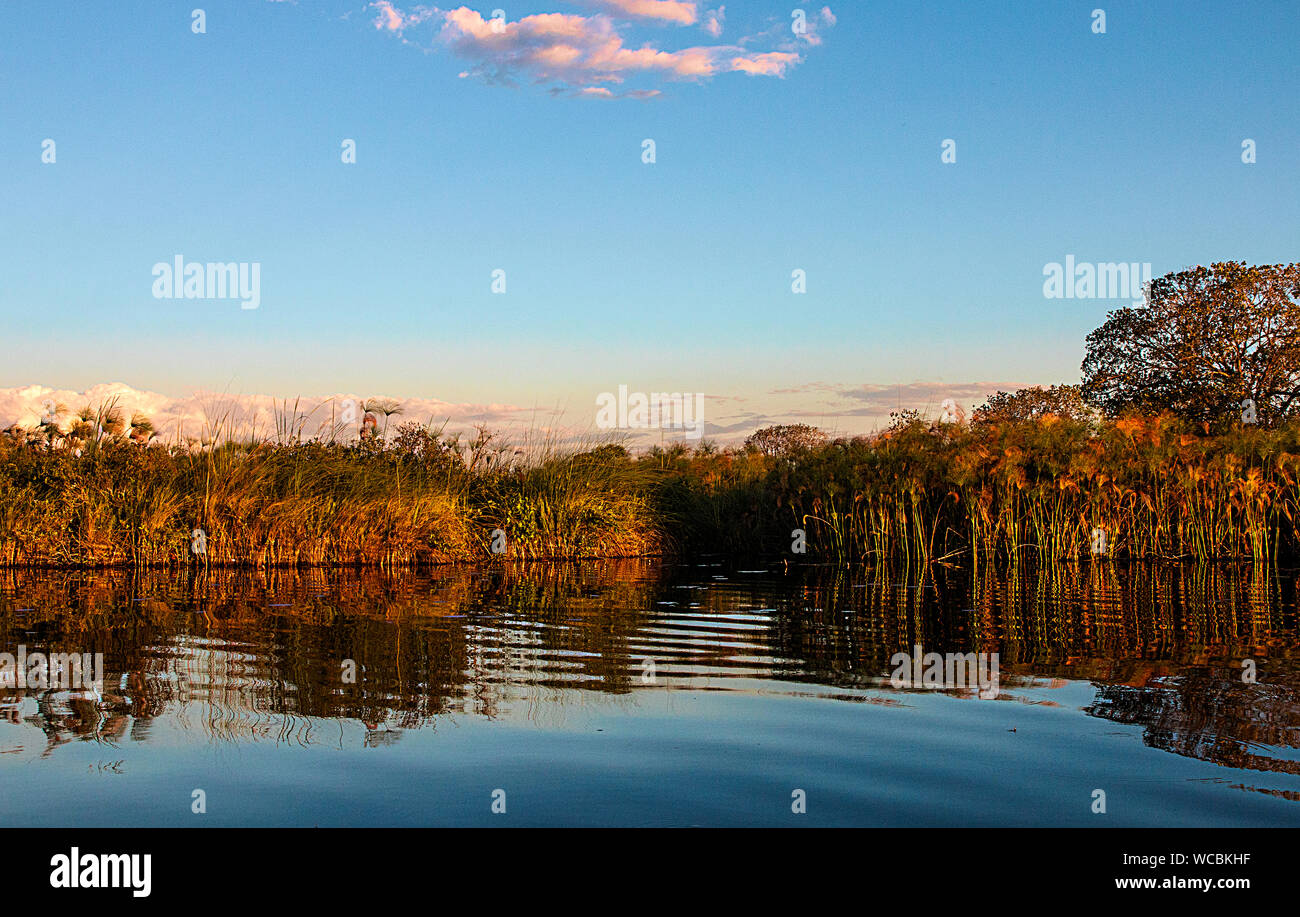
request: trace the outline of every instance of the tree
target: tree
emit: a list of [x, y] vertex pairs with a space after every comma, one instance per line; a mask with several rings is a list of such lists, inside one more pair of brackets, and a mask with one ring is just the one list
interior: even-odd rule
[[1146, 307], [1125, 307], [1111, 313], [1106, 322], [1087, 337], [1082, 387], [1084, 399], [1112, 416], [1133, 409], [1151, 413], [1169, 409], [1188, 420], [1218, 425], [1243, 419], [1248, 401], [1254, 409], [1250, 416], [1267, 425], [1300, 410], [1300, 264], [1249, 266], [1242, 262], [1223, 262], [1169, 274], [1152, 282]]
[[1084, 400], [1079, 385], [1053, 385], [1046, 389], [1039, 386], [1020, 389], [1013, 393], [999, 391], [988, 397], [987, 402], [975, 410], [971, 421], [977, 424], [983, 423], [1018, 422], [1033, 420], [1049, 415], [1077, 421], [1089, 419], [1093, 411]]
[[817, 428], [807, 424], [769, 426], [756, 431], [745, 442], [745, 448], [758, 451], [765, 455], [774, 456], [812, 448], [824, 444], [827, 439], [826, 434]]

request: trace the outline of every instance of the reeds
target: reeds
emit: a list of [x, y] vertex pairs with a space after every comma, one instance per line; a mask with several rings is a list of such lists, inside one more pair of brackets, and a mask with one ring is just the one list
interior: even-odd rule
[[[93, 449], [56, 448], [14, 433], [0, 439], [0, 565], [151, 566], [195, 563], [260, 567], [294, 565], [362, 565], [386, 567], [465, 560], [646, 555], [659, 552], [664, 537], [649, 514], [644, 478], [650, 468], [632, 463], [624, 453], [597, 449], [507, 462], [487, 450], [490, 436], [466, 445], [413, 423], [402, 428], [391, 444], [378, 438], [345, 444], [289, 437], [279, 443], [233, 442], [213, 433], [206, 448], [143, 446], [120, 435], [101, 438]], [[506, 533], [499, 552], [493, 552], [493, 529]], [[195, 553], [194, 530], [202, 530], [202, 554]]]
[[681, 492], [690, 524], [686, 542], [696, 550], [721, 549], [743, 531], [749, 551], [790, 553], [792, 531], [804, 529], [809, 556], [846, 561], [885, 560], [911, 565], [962, 558], [977, 563], [1049, 563], [1085, 557], [1208, 560], [1249, 558], [1260, 565], [1300, 554], [1297, 524], [1300, 520], [1300, 424], [1265, 430], [1251, 427], [1212, 437], [1169, 416], [1129, 417], [1110, 422], [1075, 421], [1049, 416], [1031, 420], [967, 425], [928, 424], [916, 416], [902, 416], [889, 431], [877, 437], [848, 439], [774, 458], [752, 454], [736, 457], [725, 477], [698, 470], [698, 460], [679, 462], [681, 472], [696, 482]]
[[[781, 454], [675, 446], [636, 457], [612, 443], [561, 448], [551, 441], [508, 447], [484, 429], [470, 442], [415, 423], [346, 443], [302, 436], [305, 419], [286, 406], [273, 441], [232, 441], [216, 422], [198, 444], [145, 445], [148, 420], [90, 411], [75, 429], [75, 447], [41, 430], [0, 436], [0, 565], [147, 566], [200, 563], [260, 567], [295, 565], [405, 566], [468, 560], [626, 557], [671, 552], [783, 555], [795, 560], [880, 561], [918, 566], [935, 562], [1009, 565], [1053, 563], [1088, 558], [1250, 560], [1260, 565], [1300, 556], [1300, 422], [1268, 430], [1251, 427], [1213, 436], [1166, 415], [1093, 422], [1058, 418], [932, 425], [908, 413], [883, 434], [793, 448]], [[193, 530], [206, 535], [205, 554], [192, 553]]]

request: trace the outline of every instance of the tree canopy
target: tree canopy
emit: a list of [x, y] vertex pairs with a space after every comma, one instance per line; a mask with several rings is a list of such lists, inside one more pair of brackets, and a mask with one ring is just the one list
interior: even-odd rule
[[1249, 412], [1251, 419], [1267, 425], [1300, 411], [1300, 264], [1249, 266], [1243, 262], [1220, 262], [1166, 275], [1152, 282], [1145, 307], [1121, 307], [1087, 337], [1082, 386], [1084, 399], [1112, 416], [1131, 410], [1154, 412], [1169, 410], [1189, 420], [1217, 425], [1240, 420]]
[[1068, 420], [1087, 420], [1096, 413], [1084, 401], [1079, 385], [1053, 385], [1045, 389], [1039, 386], [1020, 389], [1013, 393], [999, 391], [989, 396], [986, 402], [975, 410], [972, 419], [974, 423], [1018, 422], [1039, 419], [1049, 414]]
[[756, 431], [745, 442], [745, 448], [759, 451], [765, 455], [784, 455], [807, 448], [813, 448], [822, 444], [827, 440], [826, 434], [815, 427], [807, 424], [770, 426]]

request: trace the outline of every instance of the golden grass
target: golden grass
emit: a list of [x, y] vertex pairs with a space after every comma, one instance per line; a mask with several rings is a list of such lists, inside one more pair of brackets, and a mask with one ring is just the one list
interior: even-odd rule
[[[1269, 564], [1300, 554], [1300, 422], [1269, 430], [1252, 427], [1212, 436], [1165, 416], [1077, 422], [1048, 415], [1037, 419], [937, 426], [906, 415], [881, 436], [838, 440], [769, 456], [741, 449], [657, 449], [636, 458], [617, 445], [563, 449], [545, 442], [511, 450], [484, 433], [468, 444], [415, 424], [401, 425], [394, 436], [344, 444], [282, 436], [282, 442], [230, 442], [215, 432], [204, 449], [141, 445], [125, 432], [82, 439], [78, 448], [15, 431], [0, 437], [0, 566], [147, 566], [192, 564], [191, 531], [205, 532], [208, 564], [257, 567], [329, 565], [406, 566], [462, 561], [629, 557], [671, 552], [783, 555], [794, 560], [991, 563], [1053, 562], [1083, 557], [1208, 560], [1234, 558]], [[806, 532], [807, 554], [792, 554], [795, 529]], [[1095, 531], [1104, 531], [1104, 553], [1093, 555]]]

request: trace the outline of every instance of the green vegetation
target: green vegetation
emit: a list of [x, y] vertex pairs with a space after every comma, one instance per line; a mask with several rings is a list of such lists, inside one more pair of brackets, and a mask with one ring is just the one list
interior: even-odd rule
[[0, 437], [0, 565], [175, 565], [195, 562], [194, 532], [201, 529], [205, 563], [255, 566], [343, 564], [390, 566], [490, 559], [621, 557], [674, 552], [784, 555], [798, 559], [1021, 564], [1099, 555], [1130, 558], [1247, 558], [1262, 564], [1300, 555], [1300, 265], [1258, 267], [1225, 262], [1155, 280], [1146, 309], [1120, 308], [1087, 340], [1083, 384], [996, 393], [965, 422], [929, 423], [916, 412], [902, 412], [878, 435], [834, 440], [802, 423], [759, 430], [739, 449], [671, 447], [634, 457], [618, 444], [559, 449], [553, 442], [506, 448], [484, 429], [470, 443], [409, 421], [388, 431], [401, 406], [385, 399], [367, 402], [357, 438], [304, 440], [296, 407], [276, 418], [275, 442], [233, 442], [217, 424], [200, 443], [162, 445], [147, 417], [125, 418], [113, 403], [71, 413], [57, 404], [34, 430], [12, 428]]
[[1111, 416], [1130, 410], [1152, 413], [1168, 410], [1187, 421], [1210, 423], [1216, 430], [1237, 425], [1246, 404], [1265, 425], [1292, 417], [1300, 410], [1300, 264], [1252, 266], [1239, 262], [1224, 262], [1172, 273], [1152, 281], [1146, 308], [1118, 308], [1086, 339], [1082, 392], [1087, 401]]
[[[1300, 420], [1212, 433], [1168, 414], [1108, 419], [1035, 411], [1027, 403], [1060, 401], [1061, 391], [1028, 390], [995, 396], [966, 424], [931, 423], [906, 411], [882, 434], [773, 449], [768, 435], [742, 448], [657, 449], [637, 457], [616, 444], [576, 450], [531, 449], [527, 460], [483, 434], [468, 444], [408, 422], [388, 441], [373, 437], [354, 443], [227, 443], [198, 450], [142, 444], [123, 432], [92, 440], [78, 454], [14, 431], [0, 439], [0, 564], [161, 565], [191, 562], [192, 529], [204, 530], [208, 563], [249, 565], [356, 564], [387, 566], [493, 558], [493, 530], [504, 531], [503, 559], [632, 556], [672, 551], [784, 555], [797, 559], [1008, 562], [1073, 558], [1093, 553], [1095, 530], [1104, 530], [1106, 555], [1137, 558], [1250, 558], [1260, 563], [1300, 555]], [[791, 554], [796, 528], [806, 531], [807, 556]]]
[[[970, 425], [927, 423], [912, 411], [897, 415], [891, 428], [879, 436], [842, 440], [772, 458], [753, 452], [676, 457], [667, 488], [670, 504], [686, 521], [684, 543], [691, 549], [790, 553], [795, 529], [806, 529], [809, 555], [838, 560], [1017, 562], [1069, 559], [1093, 553], [1097, 530], [1103, 531], [1105, 555], [1132, 558], [1250, 558], [1260, 563], [1300, 553], [1300, 422], [1265, 430], [1253, 425], [1212, 436], [1169, 415], [1079, 419], [1046, 412], [1026, 419], [989, 419], [986, 405]], [[1028, 401], [1042, 390], [1028, 390], [1004, 397]]]
[[121, 432], [84, 435], [73, 445], [13, 429], [0, 440], [0, 565], [84, 566], [181, 564], [193, 561], [194, 529], [201, 529], [206, 563], [260, 566], [315, 564], [409, 565], [491, 557], [494, 529], [505, 531], [502, 556], [515, 559], [642, 555], [661, 551], [660, 532], [648, 523], [646, 466], [626, 462], [619, 453], [597, 450], [565, 455], [544, 447], [522, 463], [485, 433], [466, 445], [416, 424], [406, 424], [389, 443], [370, 435], [350, 444], [312, 441], [282, 444], [220, 441], [201, 449], [140, 443]]

